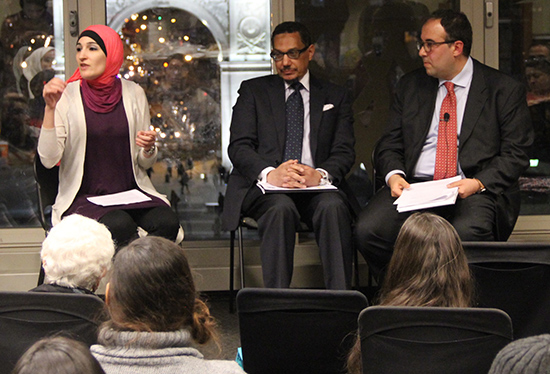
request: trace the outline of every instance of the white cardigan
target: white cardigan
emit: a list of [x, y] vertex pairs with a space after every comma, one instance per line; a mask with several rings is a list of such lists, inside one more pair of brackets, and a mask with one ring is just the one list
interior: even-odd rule
[[[41, 129], [37, 150], [43, 164], [47, 168], [51, 168], [60, 162], [59, 177], [59, 191], [52, 211], [52, 225], [57, 224], [61, 219], [62, 214], [70, 207], [81, 185], [83, 177], [87, 130], [85, 120], [84, 109], [80, 92], [80, 80], [68, 84], [56, 106], [55, 115], [55, 129]], [[129, 138], [134, 176], [138, 186], [145, 192], [160, 198], [169, 205], [168, 201], [165, 196], [156, 191], [146, 172], [156, 161], [156, 152], [151, 158], [146, 158], [140, 148], [136, 146], [135, 141], [138, 130], [149, 130], [150, 123], [149, 106], [143, 89], [136, 83], [122, 79], [122, 99], [129, 126]]]

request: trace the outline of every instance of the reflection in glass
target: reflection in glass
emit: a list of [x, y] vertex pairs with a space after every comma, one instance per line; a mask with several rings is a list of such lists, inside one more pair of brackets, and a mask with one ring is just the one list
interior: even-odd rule
[[209, 29], [197, 18], [190, 13], [177, 8], [153, 8], [128, 16], [120, 32], [126, 47], [126, 62], [121, 71], [121, 75], [140, 84], [146, 92], [149, 103], [152, 128], [157, 131], [158, 161], [149, 172], [156, 189], [167, 195], [178, 214], [186, 235], [186, 239], [212, 239], [220, 236], [219, 205], [224, 187], [225, 170], [221, 164], [221, 134], [219, 48]]
[[4, 9], [21, 9], [14, 13], [1, 15], [3, 20], [0, 33], [0, 94], [2, 98], [0, 102], [0, 180], [0, 227], [28, 227], [39, 226], [37, 215], [37, 198], [32, 165], [35, 154], [37, 140], [42, 121], [44, 104], [41, 94], [43, 85], [54, 76], [57, 62], [54, 41], [54, 20], [52, 14], [52, 2], [44, 0], [3, 1]]
[[530, 152], [530, 166], [520, 179], [520, 186], [522, 199], [521, 214], [527, 215], [550, 214], [550, 38], [550, 25], [547, 14], [550, 10], [549, 4], [544, 1], [535, 1], [526, 3], [518, 0], [506, 0], [499, 3], [500, 20], [499, 25], [499, 59], [500, 69], [525, 82], [527, 93], [526, 99], [528, 104], [535, 133], [535, 141]]

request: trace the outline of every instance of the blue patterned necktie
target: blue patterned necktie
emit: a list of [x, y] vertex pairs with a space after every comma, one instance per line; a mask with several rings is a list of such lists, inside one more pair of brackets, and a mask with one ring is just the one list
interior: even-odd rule
[[297, 159], [300, 163], [301, 159], [303, 136], [304, 114], [304, 107], [302, 97], [299, 91], [304, 87], [300, 82], [296, 82], [291, 85], [291, 88], [295, 90], [288, 98], [286, 102], [286, 136], [284, 156], [284, 161]]

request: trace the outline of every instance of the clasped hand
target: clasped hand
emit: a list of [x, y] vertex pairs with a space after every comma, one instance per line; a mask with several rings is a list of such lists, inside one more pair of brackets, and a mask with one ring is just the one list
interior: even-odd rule
[[321, 173], [315, 169], [307, 165], [300, 164], [297, 160], [288, 160], [280, 165], [275, 169], [269, 172], [267, 176], [267, 182], [277, 187], [292, 188], [304, 188], [312, 186], [318, 186], [322, 178]]

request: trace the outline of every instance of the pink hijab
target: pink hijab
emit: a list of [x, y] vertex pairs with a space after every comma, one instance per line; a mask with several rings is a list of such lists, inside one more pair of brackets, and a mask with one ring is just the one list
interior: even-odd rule
[[106, 68], [102, 75], [93, 80], [88, 80], [82, 79], [78, 68], [67, 82], [80, 80], [81, 84], [82, 92], [85, 103], [88, 107], [96, 112], [105, 113], [112, 111], [122, 96], [122, 86], [120, 80], [117, 76], [124, 60], [124, 49], [123, 44], [117, 32], [108, 26], [102, 25], [92, 25], [87, 28], [80, 34], [79, 39], [84, 36], [88, 36], [95, 40], [106, 55]]

